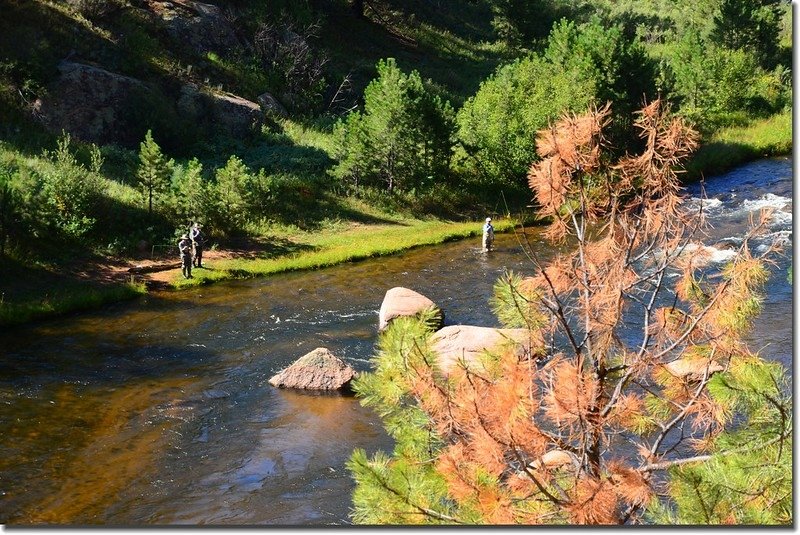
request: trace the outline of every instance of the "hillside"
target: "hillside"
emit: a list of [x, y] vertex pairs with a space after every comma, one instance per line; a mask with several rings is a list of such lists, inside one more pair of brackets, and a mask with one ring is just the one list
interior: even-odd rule
[[463, 102], [504, 57], [499, 46], [493, 46], [489, 7], [480, 3], [438, 2], [435, 9], [429, 2], [406, 3], [404, 13], [387, 4], [358, 17], [346, 2], [230, 2], [123, 0], [10, 1], [0, 22], [0, 47], [6, 56], [0, 68], [0, 94], [4, 102], [2, 122], [6, 125], [37, 118], [53, 133], [67, 126], [84, 141], [135, 147], [150, 127], [169, 152], [190, 154], [214, 137], [249, 138], [249, 126], [263, 122], [260, 107], [278, 116], [304, 117], [344, 111], [357, 104], [366, 85], [374, 76], [378, 59], [394, 56], [402, 68], [417, 69], [454, 102]]

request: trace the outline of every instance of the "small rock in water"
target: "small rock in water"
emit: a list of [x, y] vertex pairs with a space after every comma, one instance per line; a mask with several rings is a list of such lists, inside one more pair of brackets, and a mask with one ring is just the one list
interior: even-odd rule
[[334, 355], [326, 348], [318, 348], [301, 357], [291, 365], [269, 379], [269, 385], [280, 387], [316, 390], [339, 390], [347, 388], [355, 375], [355, 371], [346, 363]]

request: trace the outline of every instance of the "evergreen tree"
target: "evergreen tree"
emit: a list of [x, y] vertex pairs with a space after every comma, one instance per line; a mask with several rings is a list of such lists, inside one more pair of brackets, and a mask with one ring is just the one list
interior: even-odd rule
[[223, 168], [217, 169], [216, 174], [216, 184], [219, 203], [219, 214], [222, 230], [230, 233], [242, 230], [250, 217], [251, 213], [253, 186], [253, 177], [247, 167], [239, 157], [232, 155]]
[[[540, 161], [531, 167], [528, 180], [543, 216], [551, 222], [542, 235], [556, 244], [571, 243], [546, 264], [532, 248], [527, 251], [533, 262], [533, 276], [507, 275], [496, 284], [492, 306], [503, 324], [523, 329], [530, 348], [523, 351], [514, 340], [483, 354], [450, 362], [439, 357], [435, 338], [422, 321], [409, 318], [393, 322], [382, 337], [373, 373], [362, 375], [354, 386], [365, 404], [376, 409], [396, 443], [393, 455], [354, 453], [349, 464], [356, 480], [354, 521], [380, 523], [513, 524], [517, 523], [628, 524], [669, 519], [689, 523], [746, 522], [791, 523], [790, 472], [783, 472], [791, 463], [791, 398], [781, 366], [767, 363], [748, 350], [742, 339], [761, 303], [758, 291], [770, 274], [764, 265], [778, 249], [774, 245], [755, 255], [749, 242], [768, 228], [769, 213], [756, 222], [729, 263], [719, 270], [709, 264], [704, 247], [697, 240], [704, 214], [683, 205], [677, 169], [696, 146], [698, 136], [679, 118], [669, 118], [658, 100], [641, 110], [636, 121], [644, 146], [642, 153], [608, 161], [603, 133], [610, 117], [608, 107], [579, 116], [567, 116], [536, 137]], [[667, 495], [661, 491], [661, 473], [670, 478]]]
[[714, 18], [714, 24], [711, 34], [712, 39], [715, 43], [733, 50], [742, 50], [754, 56], [761, 66], [770, 70], [775, 66], [779, 44], [781, 16], [781, 0], [722, 0], [718, 12]]
[[203, 177], [203, 165], [194, 157], [185, 167], [176, 165], [172, 185], [172, 207], [171, 211], [174, 215], [176, 225], [182, 226], [191, 221], [201, 221], [207, 225], [216, 214], [216, 192], [210, 182]]
[[145, 139], [140, 145], [139, 158], [140, 162], [137, 174], [140, 187], [147, 202], [149, 215], [153, 214], [153, 206], [155, 198], [169, 188], [170, 164], [162, 153], [160, 148], [153, 138], [151, 130], [148, 130], [146, 134]]
[[427, 91], [417, 70], [406, 75], [398, 68], [393, 58], [378, 62], [378, 77], [369, 84], [364, 93], [364, 113], [351, 113], [346, 120], [338, 124], [336, 132], [339, 150], [337, 156], [339, 162], [331, 172], [335, 177], [347, 180], [356, 185], [384, 185], [390, 191], [398, 189], [426, 188], [445, 178], [451, 157], [454, 114], [450, 104]]

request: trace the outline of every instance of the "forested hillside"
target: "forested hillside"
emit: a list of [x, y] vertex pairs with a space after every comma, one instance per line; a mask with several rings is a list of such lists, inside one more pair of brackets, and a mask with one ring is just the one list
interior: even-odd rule
[[527, 169], [536, 158], [534, 133], [565, 113], [610, 102], [617, 129], [609, 135], [617, 155], [637, 147], [629, 133], [633, 110], [660, 96], [702, 133], [705, 144], [693, 170], [715, 171], [749, 158], [791, 150], [791, 4], [777, 0], [580, 1], [454, 0], [330, 0], [284, 1], [230, 0], [5, 0], [0, 28], [0, 260], [7, 272], [20, 273], [29, 265], [49, 266], [54, 257], [130, 256], [170, 242], [193, 220], [203, 221], [210, 236], [221, 243], [234, 237], [268, 237], [406, 217], [462, 220], [524, 208], [531, 201], [525, 189]]

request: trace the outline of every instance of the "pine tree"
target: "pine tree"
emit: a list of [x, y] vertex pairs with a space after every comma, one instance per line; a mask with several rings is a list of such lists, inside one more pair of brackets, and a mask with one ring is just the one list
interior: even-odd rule
[[768, 69], [774, 68], [777, 55], [780, 30], [781, 13], [780, 0], [722, 0], [718, 12], [714, 18], [714, 23], [711, 34], [712, 39], [720, 45], [733, 50], [743, 50], [753, 55], [762, 66]]
[[153, 138], [151, 130], [148, 130], [146, 134], [145, 139], [140, 145], [140, 150], [139, 157], [140, 163], [137, 174], [138, 181], [148, 205], [148, 214], [152, 216], [154, 199], [169, 188], [170, 164], [162, 153], [160, 148]]
[[449, 102], [445, 102], [427, 90], [418, 72], [403, 73], [393, 58], [377, 63], [378, 77], [369, 84], [364, 93], [364, 112], [351, 114], [337, 126], [339, 152], [337, 156], [339, 162], [331, 173], [338, 178], [347, 180], [356, 185], [385, 185], [387, 190], [430, 187], [447, 173], [453, 145], [454, 114]]
[[[690, 522], [791, 522], [791, 486], [783, 469], [791, 462], [791, 401], [782, 369], [755, 356], [741, 340], [761, 303], [757, 292], [769, 276], [765, 264], [776, 251], [774, 246], [755, 256], [749, 242], [766, 228], [770, 214], [761, 214], [727, 266], [715, 270], [698, 238], [704, 223], [703, 212], [684, 206], [677, 170], [696, 146], [697, 135], [679, 118], [670, 118], [658, 100], [639, 111], [636, 122], [645, 150], [609, 163], [603, 133], [611, 117], [608, 105], [581, 116], [568, 115], [536, 137], [540, 159], [527, 176], [541, 215], [552, 221], [543, 234], [563, 251], [546, 264], [532, 247], [533, 275], [508, 274], [496, 284], [492, 306], [503, 324], [527, 328], [534, 351], [523, 355], [510, 345], [446, 369], [440, 365], [429, 330], [411, 318], [392, 325], [383, 336], [373, 372], [357, 380], [356, 389], [365, 404], [377, 410], [397, 444], [393, 455], [354, 453], [349, 466], [356, 480], [354, 521], [367, 523], [620, 524], [670, 520]], [[669, 480], [666, 494], [660, 486], [664, 476]], [[750, 490], [745, 475], [757, 483]]]

